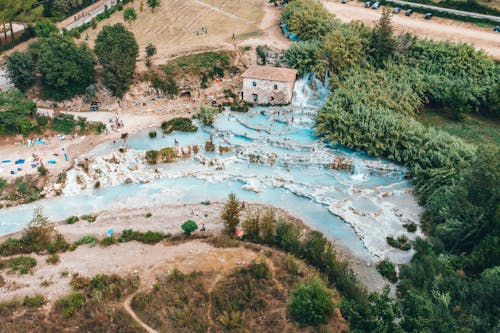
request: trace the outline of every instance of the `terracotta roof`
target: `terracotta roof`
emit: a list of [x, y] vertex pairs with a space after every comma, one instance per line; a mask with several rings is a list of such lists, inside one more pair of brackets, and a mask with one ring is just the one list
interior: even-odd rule
[[296, 79], [297, 71], [296, 69], [282, 68], [278, 67], [262, 66], [255, 66], [248, 69], [244, 74], [243, 72], [242, 78], [249, 78], [265, 80], [285, 82], [292, 82]]

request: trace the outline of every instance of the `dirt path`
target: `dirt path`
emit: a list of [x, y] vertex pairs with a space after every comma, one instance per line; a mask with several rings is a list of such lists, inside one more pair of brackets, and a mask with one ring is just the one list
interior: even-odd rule
[[127, 297], [123, 304], [124, 308], [129, 315], [145, 330], [149, 333], [158, 333], [157, 331], [153, 329], [145, 323], [139, 318], [137, 316], [131, 307], [131, 301], [137, 292], [136, 292]]
[[[488, 54], [497, 59], [500, 59], [500, 34], [492, 31], [488, 28], [480, 28], [472, 24], [460, 22], [452, 20], [434, 17], [430, 20], [425, 20], [422, 14], [415, 13], [411, 16], [407, 18], [402, 12], [398, 15], [392, 15], [393, 26], [398, 33], [411, 33], [422, 38], [471, 44], [477, 49], [482, 49]], [[382, 9], [376, 10], [363, 8], [363, 3], [351, 2], [347, 4], [342, 4], [337, 1], [329, 1], [323, 0], [325, 7], [343, 22], [350, 22], [356, 20], [361, 21], [369, 26], [374, 26], [376, 21], [381, 17]]]

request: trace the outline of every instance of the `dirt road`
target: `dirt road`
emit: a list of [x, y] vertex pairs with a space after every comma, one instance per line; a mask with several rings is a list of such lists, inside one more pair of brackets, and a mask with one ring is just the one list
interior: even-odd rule
[[[471, 44], [478, 49], [482, 49], [488, 54], [500, 60], [500, 34], [489, 30], [489, 28], [480, 28], [475, 25], [441, 18], [433, 18], [430, 20], [425, 20], [421, 14], [414, 13], [411, 17], [406, 17], [402, 11], [400, 14], [391, 16], [394, 27], [398, 33], [404, 33], [408, 32], [422, 38], [438, 40], [446, 40], [457, 43], [466, 43]], [[344, 22], [349, 22], [355, 20], [359, 20], [369, 26], [373, 26], [380, 17], [382, 10], [374, 10], [370, 8], [364, 8], [362, 3], [351, 2], [347, 4], [342, 4], [338, 1], [323, 1], [325, 7], [339, 19]]]

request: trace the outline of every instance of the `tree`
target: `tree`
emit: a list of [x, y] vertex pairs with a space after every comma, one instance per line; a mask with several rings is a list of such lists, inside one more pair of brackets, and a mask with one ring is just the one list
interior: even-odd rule
[[248, 214], [244, 222], [243, 223], [243, 229], [245, 233], [245, 237], [251, 240], [252, 241], [258, 241], [260, 236], [259, 237], [260, 231], [259, 233], [260, 216], [260, 212], [256, 210], [251, 210]]
[[386, 59], [392, 56], [394, 52], [396, 45], [396, 41], [394, 36], [392, 24], [390, 15], [391, 15], [390, 8], [384, 8], [382, 15], [380, 19], [373, 30], [372, 39], [373, 56], [377, 62], [381, 63]]
[[330, 293], [326, 288], [323, 281], [316, 277], [302, 282], [301, 282], [291, 294], [291, 299], [287, 307], [288, 311], [293, 319], [303, 326], [315, 326], [327, 322], [334, 309], [334, 305]]
[[160, 6], [160, 0], [147, 0], [147, 4], [151, 9], [153, 13], [155, 8]]
[[297, 1], [290, 2], [283, 10], [281, 21], [287, 24], [292, 32], [298, 35], [300, 40], [305, 40], [322, 39], [328, 32], [332, 31], [337, 23], [334, 20], [335, 16], [325, 9], [325, 8], [321, 2], [316, 0], [305, 0]]
[[236, 228], [240, 221], [240, 213], [241, 209], [240, 206], [240, 202], [236, 199], [236, 195], [233, 193], [229, 193], [228, 200], [224, 206], [223, 210], [221, 214], [221, 219], [223, 220], [225, 228], [225, 232], [233, 238], [235, 234]]
[[128, 89], [132, 81], [135, 69], [136, 59], [138, 55], [138, 46], [134, 36], [131, 32], [127, 30], [124, 25], [119, 23], [112, 26], [104, 26], [96, 39], [95, 48], [95, 52], [99, 61], [103, 68], [103, 77], [104, 85], [112, 91], [115, 96], [122, 97]]
[[21, 52], [17, 51], [5, 57], [5, 68], [7, 76], [9, 79], [19, 90], [24, 91], [29, 87], [33, 85], [35, 81], [35, 64], [30, 55], [26, 52]]
[[197, 224], [193, 221], [191, 220], [187, 220], [189, 221], [184, 222], [181, 227], [184, 232], [184, 234], [188, 236], [194, 231], [198, 229], [198, 228]]
[[123, 14], [124, 20], [125, 21], [130, 23], [130, 24], [136, 20], [137, 18], [137, 14], [133, 8], [127, 7], [129, 8], [126, 8]]
[[271, 245], [275, 243], [275, 239], [276, 219], [274, 210], [270, 208], [268, 208], [264, 214], [261, 220], [260, 230], [261, 232], [261, 237], [264, 243]]
[[25, 0], [21, 1], [17, 0], [2, 0], [0, 3], [0, 19], [2, 24], [4, 28], [4, 32], [5, 40], [7, 40], [5, 24], [9, 24], [11, 35], [11, 40], [13, 44], [14, 39], [13, 22], [23, 22], [23, 23], [36, 21], [42, 15], [43, 11], [43, 7], [38, 0]]
[[348, 69], [357, 65], [366, 57], [365, 39], [358, 33], [350, 31], [336, 30], [326, 35], [321, 52], [325, 69], [331, 73], [335, 74], [347, 71]]
[[54, 35], [44, 40], [39, 56], [37, 67], [41, 75], [41, 85], [45, 96], [58, 100], [62, 100], [73, 97], [74, 95], [84, 93], [87, 86], [94, 82], [95, 68], [95, 60], [92, 52], [85, 43], [78, 46], [68, 37], [60, 35]]

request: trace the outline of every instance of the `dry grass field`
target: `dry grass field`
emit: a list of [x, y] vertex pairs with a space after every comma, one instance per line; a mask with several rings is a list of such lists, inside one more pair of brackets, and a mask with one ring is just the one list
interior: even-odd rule
[[[140, 48], [140, 60], [144, 64], [144, 48], [149, 43], [153, 43], [156, 47], [158, 52], [151, 60], [156, 65], [166, 64], [167, 60], [176, 56], [211, 49], [232, 48], [232, 35], [251, 37], [260, 34], [260, 25], [264, 15], [264, 0], [170, 0], [161, 2], [161, 6], [153, 12], [146, 5], [140, 12], [140, 1], [127, 5], [134, 8], [138, 15], [137, 20], [131, 24], [124, 23], [123, 12], [117, 12], [110, 18], [99, 23], [96, 29], [90, 29], [82, 33], [81, 40], [82, 42], [88, 33], [88, 42], [93, 46], [95, 38], [103, 26], [118, 23], [123, 23], [134, 33]], [[201, 34], [201, 27], [207, 27], [207, 34]]]

